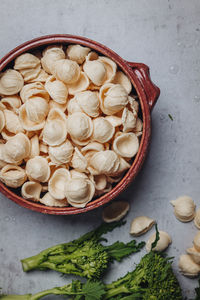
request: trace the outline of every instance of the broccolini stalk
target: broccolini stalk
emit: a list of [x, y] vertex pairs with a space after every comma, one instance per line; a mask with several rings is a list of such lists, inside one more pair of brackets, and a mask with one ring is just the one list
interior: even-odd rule
[[105, 246], [100, 243], [102, 241], [108, 241], [101, 236], [126, 222], [122, 221], [119, 222], [115, 222], [108, 224], [104, 223], [98, 228], [90, 232], [71, 242], [57, 245], [47, 249], [34, 256], [21, 260], [23, 269], [25, 271], [29, 271], [35, 269], [43, 270], [50, 269], [67, 274], [73, 274], [91, 279], [100, 278], [100, 277], [108, 267], [109, 263], [115, 260], [120, 261], [125, 257], [140, 250], [146, 243], [142, 242], [137, 245], [135, 239], [126, 244], [122, 242], [117, 242], [109, 246]]
[[96, 300], [100, 300], [105, 293], [105, 291], [103, 283], [99, 282], [91, 282], [89, 281], [84, 284], [77, 280], [69, 284], [62, 287], [57, 287], [40, 292], [32, 295], [33, 294], [19, 295], [2, 295], [0, 296], [0, 300], [38, 300], [48, 295], [63, 295], [70, 296], [70, 299], [75, 299]]

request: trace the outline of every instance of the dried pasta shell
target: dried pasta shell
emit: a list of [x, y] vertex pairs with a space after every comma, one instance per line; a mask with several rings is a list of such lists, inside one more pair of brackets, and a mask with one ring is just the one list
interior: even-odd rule
[[27, 81], [28, 83], [32, 83], [37, 82], [45, 83], [49, 75], [50, 74], [46, 73], [43, 69], [40, 69], [40, 71], [36, 77], [32, 79]]
[[86, 74], [84, 72], [80, 72], [80, 74], [79, 78], [75, 83], [71, 84], [68, 85], [69, 94], [74, 95], [79, 92], [84, 91], [87, 89], [90, 83], [88, 78]]
[[24, 183], [21, 190], [22, 197], [26, 199], [35, 201], [39, 201], [42, 188], [41, 184], [38, 183], [33, 181], [28, 181]]
[[8, 140], [4, 146], [4, 160], [9, 163], [16, 164], [17, 164], [30, 155], [30, 151], [31, 147], [30, 142], [26, 135], [22, 133], [19, 133], [17, 134]]
[[18, 110], [21, 105], [21, 100], [19, 96], [15, 95], [11, 96], [4, 97], [1, 99], [1, 103], [5, 106], [5, 109], [11, 110], [16, 113], [18, 113]]
[[98, 86], [102, 85], [106, 78], [106, 69], [103, 63], [99, 61], [95, 60], [91, 60], [93, 61], [86, 61], [83, 66], [83, 69], [84, 71], [92, 82], [96, 85]]
[[22, 76], [18, 71], [11, 69], [7, 69], [5, 72], [1, 73], [0, 74], [0, 94], [8, 96], [17, 94], [22, 88], [24, 84], [24, 81]]
[[22, 69], [19, 71], [20, 73], [23, 77], [25, 83], [26, 83], [36, 78], [36, 76], [37, 78], [41, 70], [41, 66], [39, 64], [37, 67], [29, 69]]
[[118, 84], [107, 83], [103, 85], [100, 90], [100, 107], [104, 114], [108, 115], [112, 115], [122, 110], [128, 103], [128, 95], [125, 89], [124, 89], [122, 85]]
[[40, 97], [46, 100], [47, 101], [49, 101], [49, 95], [47, 91], [45, 90], [44, 85], [40, 82], [36, 82], [34, 83], [26, 84], [22, 89], [20, 93], [20, 96], [23, 103], [24, 103], [28, 100], [35, 96], [36, 97]]
[[31, 139], [30, 141], [31, 145], [30, 156], [30, 158], [32, 158], [36, 156], [39, 156], [40, 152], [39, 142], [38, 135], [34, 135]]
[[135, 98], [133, 97], [135, 96], [128, 96], [128, 99], [129, 105], [133, 113], [136, 114], [134, 113], [138, 114], [139, 110], [139, 104]]
[[49, 146], [42, 142], [39, 144], [39, 149], [40, 153], [44, 154], [43, 155], [48, 153], [49, 147]]
[[46, 159], [40, 156], [35, 156], [35, 157], [28, 160], [26, 166], [26, 172], [29, 179], [31, 181], [47, 182], [50, 176], [50, 168]]
[[42, 198], [40, 198], [39, 202], [47, 206], [56, 207], [63, 207], [68, 206], [68, 203], [66, 198], [62, 200], [57, 200], [53, 197], [51, 195], [48, 191]]
[[86, 57], [86, 61], [90, 61], [97, 60], [99, 56], [95, 51], [93, 51], [89, 53]]
[[27, 114], [28, 119], [34, 123], [40, 123], [44, 121], [49, 111], [49, 107], [47, 101], [40, 97], [32, 97], [32, 98], [25, 102], [26, 116]]
[[21, 124], [19, 117], [12, 111], [5, 109], [4, 111], [5, 123], [5, 127], [9, 132], [14, 133], [16, 134], [20, 132], [24, 132], [24, 130]]
[[19, 112], [19, 119], [24, 129], [28, 131], [35, 131], [39, 130], [43, 128], [45, 124], [45, 119], [43, 122], [39, 123], [32, 122], [28, 117], [27, 114], [25, 106], [25, 104], [24, 104], [20, 107]]
[[72, 167], [77, 170], [81, 172], [85, 172], [87, 168], [87, 160], [78, 149], [76, 146], [75, 149], [71, 162]]
[[107, 179], [106, 175], [102, 174], [100, 175], [98, 175], [94, 176], [95, 188], [96, 190], [100, 191], [105, 189], [107, 185]]
[[195, 206], [194, 202], [191, 197], [187, 196], [182, 196], [180, 197], [179, 197], [175, 200], [170, 201], [170, 202], [174, 207], [174, 214], [178, 220], [182, 221], [183, 222], [188, 222], [194, 219], [195, 214], [195, 210], [196, 204]]
[[0, 169], [2, 169], [5, 165], [9, 164], [8, 163], [4, 161], [4, 144], [0, 144]]
[[0, 172], [0, 180], [5, 184], [10, 187], [15, 188], [19, 187], [25, 182], [27, 178], [26, 173], [21, 167], [14, 165], [13, 165], [10, 164], [3, 167]]
[[70, 173], [72, 179], [77, 178], [81, 178], [88, 179], [88, 177], [85, 173], [77, 171], [78, 170], [72, 169], [71, 168]]
[[67, 101], [68, 93], [68, 89], [66, 85], [61, 81], [56, 79], [54, 76], [50, 76], [46, 81], [45, 86], [45, 88], [51, 97], [54, 101], [60, 104], [65, 104]]
[[136, 127], [137, 117], [136, 115], [129, 110], [127, 109], [129, 108], [124, 108], [122, 116], [123, 132], [127, 132], [134, 131], [132, 130]]
[[28, 69], [36, 68], [39, 64], [40, 66], [40, 60], [34, 55], [29, 53], [25, 53], [23, 54], [22, 54], [16, 58], [14, 64], [14, 68], [15, 70]]
[[136, 125], [134, 129], [133, 130], [134, 133], [138, 136], [140, 136], [142, 134], [143, 124], [142, 120], [139, 118], [137, 118]]
[[[159, 236], [160, 238], [157, 243], [156, 248], [155, 246], [152, 250], [155, 251], [164, 251], [167, 247], [168, 249], [169, 243], [170, 245], [172, 241], [171, 238], [168, 233], [167, 233], [163, 231], [159, 231]], [[149, 251], [150, 253], [151, 249], [152, 244], [155, 240], [156, 236], [156, 233], [154, 233], [148, 240], [146, 244], [146, 249], [148, 253]]]
[[111, 116], [107, 116], [104, 118], [112, 124], [112, 126], [117, 127], [122, 125], [122, 118], [119, 117], [114, 115], [109, 115]]
[[100, 117], [93, 120], [93, 132], [92, 139], [98, 142], [103, 143], [107, 142], [108, 141], [113, 137], [115, 130], [115, 129], [109, 121], [107, 121], [104, 117]]
[[60, 110], [64, 112], [66, 111], [68, 102], [64, 104], [60, 104], [52, 100], [50, 100], [49, 103], [49, 108], [50, 110], [54, 108], [58, 108]]
[[49, 181], [48, 186], [49, 193], [57, 200], [61, 200], [65, 199], [65, 186], [67, 181], [70, 180], [71, 176], [68, 170], [64, 168], [58, 168], [53, 174]]
[[53, 74], [57, 79], [62, 81], [66, 84], [72, 84], [76, 82], [79, 78], [80, 74], [80, 68], [78, 64], [74, 61], [66, 59], [62, 59], [55, 62]]
[[10, 132], [9, 131], [5, 129], [5, 126], [1, 133], [2, 137], [4, 140], [8, 140], [13, 137], [15, 136], [15, 134]]
[[118, 176], [122, 173], [128, 170], [131, 166], [124, 158], [120, 157], [119, 156], [120, 163], [116, 174], [114, 175], [118, 175]]
[[82, 64], [85, 60], [86, 57], [91, 50], [90, 48], [84, 47], [80, 45], [69, 45], [66, 52], [69, 59], [75, 61], [79, 64]]
[[119, 155], [123, 157], [131, 158], [131, 157], [135, 156], [138, 151], [139, 147], [139, 142], [137, 136], [133, 133], [122, 133], [122, 134], [114, 139], [113, 146], [114, 151]]
[[110, 204], [110, 205], [103, 209], [103, 212], [102, 217], [105, 223], [110, 223], [114, 221], [118, 221], [122, 219], [128, 212], [130, 208], [130, 206], [128, 202], [124, 201], [117, 201]]
[[100, 151], [94, 154], [91, 158], [89, 162], [89, 164], [93, 169], [97, 171], [97, 174], [94, 175], [106, 174], [111, 175], [116, 173], [119, 167], [120, 162], [119, 158], [115, 152], [111, 150], [107, 150], [105, 151]]
[[145, 233], [150, 230], [155, 223], [155, 220], [152, 219], [148, 217], [144, 216], [139, 216], [141, 217], [137, 217], [132, 220], [130, 230], [130, 234], [132, 234], [134, 236], [139, 236]]
[[56, 108], [50, 110], [48, 117], [43, 130], [43, 141], [50, 146], [56, 146], [61, 144], [65, 141], [67, 134], [66, 119], [66, 115], [60, 110]]
[[195, 263], [200, 264], [200, 252], [198, 252], [193, 246], [192, 248], [188, 248], [187, 251], [187, 252]]
[[59, 165], [61, 164], [65, 164], [70, 162], [71, 160], [74, 148], [70, 141], [68, 140], [65, 141], [65, 142], [58, 146], [53, 146], [55, 147], [50, 146], [49, 149], [49, 154], [51, 161]]
[[91, 201], [94, 195], [95, 189], [94, 185], [89, 179], [79, 178], [75, 178], [68, 181], [67, 181], [65, 189], [65, 194], [68, 201], [72, 206], [81, 208], [85, 207], [88, 202]]
[[[77, 94], [76, 95], [74, 99], [76, 99], [78, 105], [82, 110], [84, 112], [88, 115], [92, 117], [97, 117], [99, 114], [99, 102], [98, 93], [89, 91], [85, 91]], [[71, 99], [70, 103], [72, 101]]]
[[200, 252], [200, 231], [198, 231], [195, 236], [193, 240], [194, 248], [198, 251]]
[[55, 65], [56, 60], [57, 61], [65, 58], [65, 54], [62, 48], [62, 46], [54, 45], [50, 45], [52, 46], [48, 46], [43, 52], [43, 56], [41, 59], [41, 63], [43, 68], [47, 73], [52, 74], [53, 74], [54, 69]]
[[4, 114], [0, 109], [0, 131], [1, 133], [5, 125], [5, 119]]
[[93, 129], [93, 124], [91, 118], [85, 114], [80, 112], [76, 112], [68, 116], [67, 125], [68, 131], [69, 133], [72, 138], [79, 141], [83, 141], [87, 139], [91, 136]]
[[200, 266], [194, 262], [191, 256], [187, 254], [185, 254], [180, 256], [178, 265], [181, 273], [185, 276], [192, 278], [197, 277], [199, 275], [200, 271]]
[[132, 90], [132, 86], [131, 82], [127, 76], [121, 71], [117, 71], [114, 78], [112, 82], [116, 84], [120, 84], [124, 87], [128, 94], [130, 94], [131, 90]]
[[96, 151], [94, 152], [98, 151], [102, 151], [104, 150], [104, 146], [100, 143], [96, 142], [92, 142], [90, 143], [86, 146], [81, 149], [81, 152], [85, 155], [87, 152], [92, 151]]
[[83, 112], [83, 111], [78, 103], [77, 99], [78, 98], [74, 97], [70, 100], [69, 100], [67, 104], [67, 108], [68, 114], [72, 114], [78, 112]]
[[113, 81], [114, 77], [115, 77], [117, 69], [117, 66], [115, 62], [109, 58], [104, 56], [99, 56], [98, 61], [100, 61], [104, 66], [106, 70], [106, 77], [104, 81], [104, 83], [107, 83]]

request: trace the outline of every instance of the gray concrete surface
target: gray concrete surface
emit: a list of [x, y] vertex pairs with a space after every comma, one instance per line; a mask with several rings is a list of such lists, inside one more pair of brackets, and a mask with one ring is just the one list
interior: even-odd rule
[[[179, 255], [185, 253], [185, 249], [192, 245], [192, 239], [197, 230], [192, 222], [185, 224], [176, 220], [169, 201], [181, 195], [186, 194], [192, 196], [197, 206], [200, 207], [200, 117], [200, 0], [139, 0], [104, 0], [100, 1], [82, 0], [56, 0], [0, 0], [0, 34], [1, 40], [0, 57], [4, 56], [7, 52], [22, 42], [42, 35], [56, 33], [66, 33], [82, 35], [100, 42], [108, 46], [124, 58], [130, 61], [143, 62], [150, 66], [152, 79], [157, 83], [161, 90], [161, 95], [152, 115], [153, 123], [152, 141], [149, 155], [141, 172], [135, 181], [119, 198], [130, 201], [131, 209], [127, 218], [127, 224], [122, 228], [115, 230], [110, 237], [111, 242], [117, 239], [125, 241], [130, 240], [129, 231], [130, 220], [139, 215], [147, 215], [156, 219], [160, 229], [166, 231], [171, 234], [173, 242], [168, 251], [169, 255], [175, 257], [173, 266], [182, 286], [185, 296], [192, 297], [194, 288], [197, 284], [196, 280], [188, 279], [179, 274], [177, 265]], [[24, 209], [0, 195], [0, 285], [4, 292], [15, 293], [21, 293], [34, 292], [71, 281], [71, 278], [61, 278], [56, 272], [33, 272], [25, 275], [21, 270], [20, 259], [34, 254], [48, 246], [73, 239], [83, 233], [93, 228], [101, 222], [102, 208], [83, 215], [68, 217], [44, 215]], [[131, 269], [145, 251], [141, 253], [130, 257], [121, 264], [113, 264], [111, 270], [104, 279], [109, 282], [124, 274]], [[138, 240], [147, 240], [153, 229]], [[173, 122], [167, 115], [172, 114]]]

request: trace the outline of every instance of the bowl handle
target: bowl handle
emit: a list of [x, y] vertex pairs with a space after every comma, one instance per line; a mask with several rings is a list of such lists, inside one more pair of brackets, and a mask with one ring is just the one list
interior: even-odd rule
[[147, 99], [149, 106], [151, 112], [160, 94], [160, 90], [151, 80], [150, 76], [149, 67], [146, 65], [142, 63], [127, 62], [128, 64], [132, 69], [135, 74], [139, 80], [147, 97]]

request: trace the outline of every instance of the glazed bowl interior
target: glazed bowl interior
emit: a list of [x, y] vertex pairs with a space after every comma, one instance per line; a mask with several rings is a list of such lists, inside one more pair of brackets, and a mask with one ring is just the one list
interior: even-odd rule
[[33, 53], [37, 50], [41, 50], [50, 45], [55, 44], [61, 44], [64, 46], [71, 44], [79, 44], [90, 48], [100, 54], [108, 57], [115, 61], [119, 68], [127, 75], [131, 82], [133, 87], [132, 93], [138, 96], [140, 107], [139, 116], [143, 122], [143, 132], [140, 141], [139, 151], [133, 159], [131, 167], [124, 175], [120, 182], [119, 182], [113, 187], [111, 191], [97, 198], [92, 200], [83, 208], [77, 208], [69, 206], [67, 207], [52, 207], [43, 205], [36, 202], [32, 202], [21, 197], [20, 188], [16, 189], [9, 188], [0, 181], [0, 190], [6, 197], [22, 206], [32, 210], [44, 213], [62, 215], [83, 213], [84, 212], [95, 209], [112, 200], [122, 192], [130, 183], [135, 177], [139, 171], [146, 155], [150, 137], [150, 115], [149, 108], [144, 90], [141, 88], [140, 83], [129, 64], [113, 51], [98, 43], [82, 37], [67, 35], [55, 35], [51, 36], [47, 36], [38, 38], [25, 43], [19, 46], [7, 54], [0, 62], [0, 72], [1, 72], [8, 68], [13, 66], [14, 59], [25, 52]]

